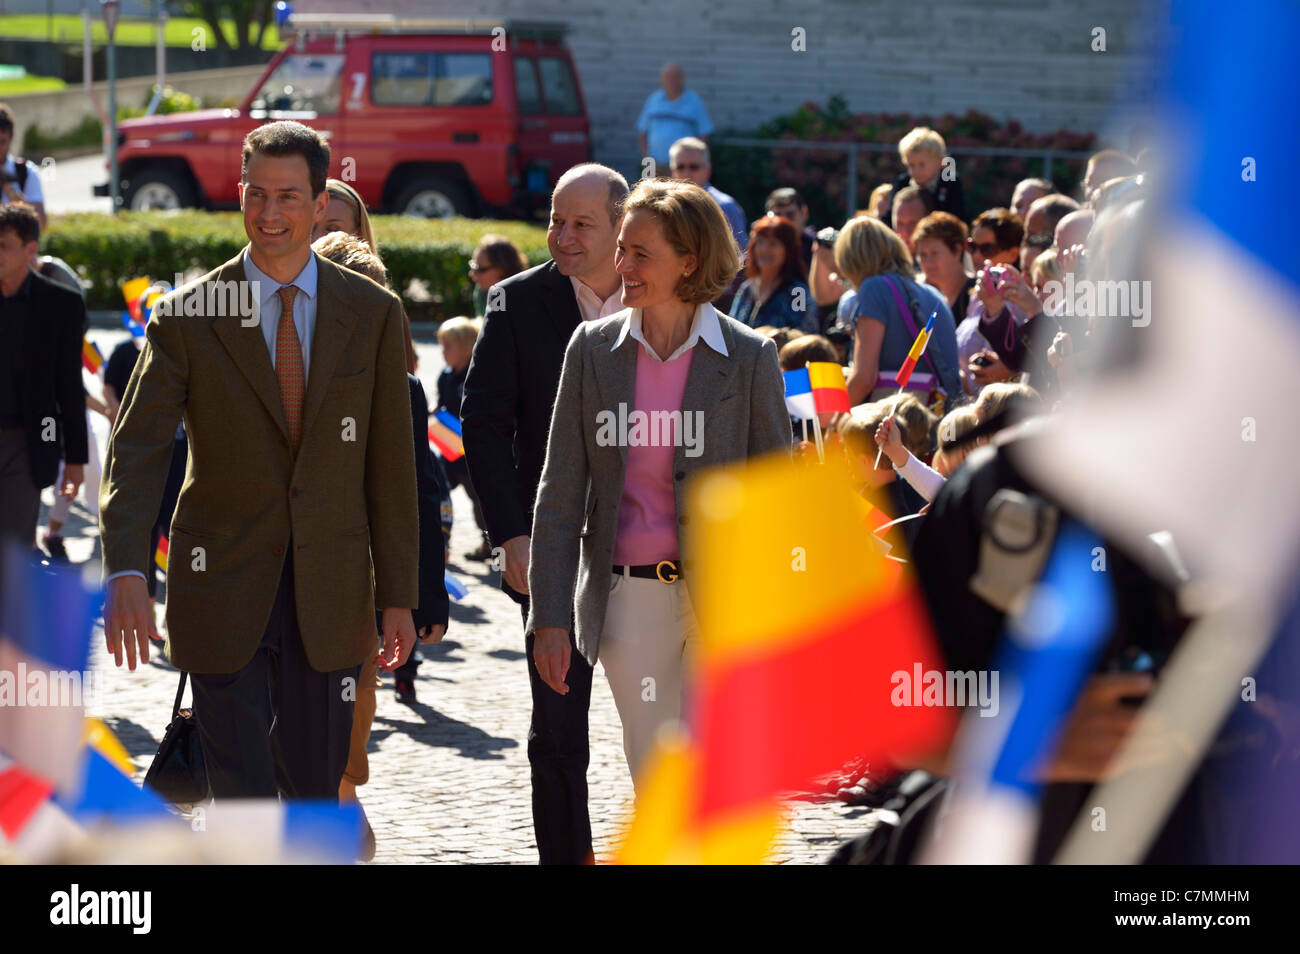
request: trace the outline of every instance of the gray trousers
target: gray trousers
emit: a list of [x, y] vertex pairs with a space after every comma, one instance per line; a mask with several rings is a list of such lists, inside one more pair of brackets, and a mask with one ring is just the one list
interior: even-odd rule
[[40, 505], [40, 492], [31, 475], [24, 428], [0, 429], [0, 540], [13, 536], [21, 546], [33, 547]]

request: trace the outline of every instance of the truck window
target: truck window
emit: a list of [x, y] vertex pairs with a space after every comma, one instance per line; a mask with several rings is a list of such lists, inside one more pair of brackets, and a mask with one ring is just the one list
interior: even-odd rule
[[532, 58], [519, 56], [515, 58], [514, 63], [515, 83], [517, 107], [520, 114], [537, 114], [541, 112], [541, 95]]
[[250, 117], [258, 119], [293, 119], [338, 115], [341, 90], [341, 75], [344, 59], [344, 54], [288, 55], [277, 67], [254, 97], [250, 105]]
[[413, 53], [377, 52], [372, 55], [371, 78], [371, 102], [376, 105], [399, 106], [480, 106], [492, 102], [492, 75], [490, 54], [468, 53]]
[[560, 57], [542, 57], [537, 60], [548, 113], [562, 115], [579, 115], [581, 111], [576, 85], [569, 62]]

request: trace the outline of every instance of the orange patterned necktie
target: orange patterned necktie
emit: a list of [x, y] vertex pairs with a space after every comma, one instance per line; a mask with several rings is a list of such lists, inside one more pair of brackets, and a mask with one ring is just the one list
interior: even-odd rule
[[278, 293], [281, 303], [281, 310], [276, 339], [276, 370], [284, 412], [289, 430], [292, 451], [296, 454], [301, 440], [303, 406], [305, 395], [305, 371], [300, 342], [293, 317], [293, 303], [298, 290], [295, 285], [280, 286]]

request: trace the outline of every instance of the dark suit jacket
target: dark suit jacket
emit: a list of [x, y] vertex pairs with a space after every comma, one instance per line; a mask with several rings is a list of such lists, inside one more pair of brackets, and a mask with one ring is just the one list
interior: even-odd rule
[[198, 281], [166, 295], [155, 307], [108, 446], [100, 501], [104, 575], [150, 568], [149, 540], [172, 454], [176, 423], [183, 416], [189, 443], [188, 467], [171, 528], [167, 594], [168, 656], [179, 669], [202, 673], [234, 673], [253, 657], [265, 631], [291, 544], [298, 621], [308, 661], [319, 672], [356, 667], [376, 646], [375, 607], [417, 607], [419, 517], [401, 306], [397, 297], [368, 279], [317, 256], [318, 296], [300, 449], [293, 455], [277, 381], [261, 326], [235, 315], [197, 314], [182, 305], [209, 290], [237, 288], [245, 279], [242, 254]]
[[444, 580], [446, 567], [443, 535], [441, 529], [441, 503], [449, 493], [446, 481], [429, 446], [427, 400], [418, 376], [407, 374], [413, 429], [418, 495], [419, 543], [419, 602], [412, 614], [416, 630], [428, 625], [447, 625], [449, 618], [449, 602]]
[[[504, 280], [490, 294], [483, 329], [478, 338], [464, 388], [461, 412], [465, 459], [487, 523], [490, 538], [496, 547], [518, 535], [531, 535], [534, 505], [544, 463], [551, 416], [568, 342], [581, 317], [570, 279], [560, 273], [554, 262], [547, 262]], [[525, 600], [502, 581], [502, 588], [518, 602]]]
[[22, 333], [24, 350], [22, 365], [25, 370], [19, 393], [31, 473], [37, 488], [49, 487], [57, 479], [60, 459], [77, 465], [88, 462], [88, 435], [85, 416], [85, 394], [81, 373], [82, 340], [87, 326], [84, 301], [77, 293], [33, 272], [28, 283], [29, 315]]

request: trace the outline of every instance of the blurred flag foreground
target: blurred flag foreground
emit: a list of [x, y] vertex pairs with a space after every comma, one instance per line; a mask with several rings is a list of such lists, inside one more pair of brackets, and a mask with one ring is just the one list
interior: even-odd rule
[[29, 559], [23, 549], [11, 544], [0, 558], [0, 863], [132, 863], [136, 862], [349, 863], [358, 858], [362, 841], [362, 818], [356, 804], [262, 801], [228, 801], [194, 808], [189, 819], [178, 818], [157, 795], [133, 781], [136, 770], [128, 753], [104, 723], [84, 715], [93, 687], [88, 657], [93, 625], [101, 606], [100, 593], [87, 587], [76, 569], [43, 566]]
[[826, 464], [808, 465], [780, 456], [706, 474], [692, 487], [686, 576], [701, 629], [692, 669], [687, 731], [663, 739], [647, 766], [636, 815], [617, 859], [623, 863], [761, 863], [770, 850], [780, 827], [782, 794], [801, 789], [856, 757], [886, 762], [931, 751], [947, 739], [952, 713], [900, 691], [899, 678], [937, 669], [939, 659], [921, 597], [897, 563], [889, 562], [855, 515], [869, 513], [839, 455], [829, 455]]

